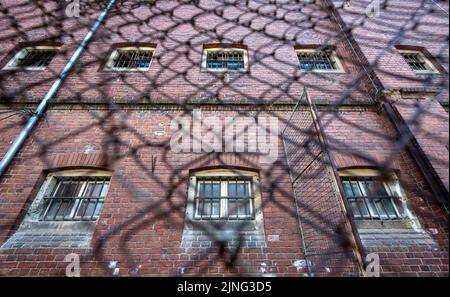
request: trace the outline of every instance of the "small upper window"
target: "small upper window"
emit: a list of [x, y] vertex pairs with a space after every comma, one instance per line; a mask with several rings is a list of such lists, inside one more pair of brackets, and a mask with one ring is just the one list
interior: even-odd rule
[[106, 66], [108, 69], [118, 71], [148, 70], [150, 68], [153, 57], [155, 51], [155, 47], [123, 47], [114, 50], [110, 56]]
[[343, 68], [339, 60], [334, 51], [329, 50], [307, 49], [300, 49], [296, 51], [299, 62], [301, 71], [326, 72], [342, 72]]
[[379, 176], [369, 175], [362, 175], [349, 175], [341, 176], [342, 183], [353, 215], [355, 219], [390, 220], [406, 219], [410, 217], [407, 209], [402, 197], [402, 191], [397, 179], [393, 178], [389, 181], [380, 181]]
[[243, 48], [227, 47], [222, 47], [218, 46], [216, 47], [209, 47], [204, 49], [202, 65], [203, 69], [210, 71], [226, 72], [227, 71], [246, 71], [248, 67], [248, 57], [247, 50]]
[[44, 202], [40, 216], [40, 220], [45, 221], [75, 221], [86, 220], [90, 221], [98, 219], [101, 210], [110, 184], [110, 176], [54, 176], [52, 182], [43, 198]]
[[33, 47], [26, 47], [21, 49], [8, 63], [3, 69], [16, 69], [37, 70], [41, 70], [46, 68], [50, 63], [57, 53], [58, 48], [49, 46], [37, 46]]
[[416, 50], [399, 50], [400, 53], [403, 57], [406, 62], [411, 68], [411, 69], [417, 73], [436, 73], [438, 72], [430, 60], [426, 58], [424, 54], [420, 51]]

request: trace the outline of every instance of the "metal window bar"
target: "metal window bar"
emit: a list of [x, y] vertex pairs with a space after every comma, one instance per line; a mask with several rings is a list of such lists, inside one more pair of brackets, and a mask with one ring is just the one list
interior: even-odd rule
[[[254, 219], [254, 199], [252, 191], [252, 179], [250, 178], [228, 176], [230, 177], [205, 177], [197, 178], [196, 193], [194, 198], [195, 212], [194, 218], [200, 220], [249, 220]], [[206, 190], [208, 186], [214, 184], [219, 185], [218, 195], [215, 195], [214, 190]], [[227, 196], [222, 195], [222, 182], [226, 182], [227, 188]], [[234, 195], [229, 195], [230, 186], [234, 188]], [[239, 194], [238, 185], [243, 184], [243, 190]], [[210, 195], [205, 195], [205, 193], [210, 193]]]
[[40, 216], [40, 220], [45, 221], [82, 221], [80, 220], [93, 221], [97, 219], [103, 206], [105, 197], [110, 183], [110, 177], [58, 177], [56, 184], [48, 196], [44, 196], [44, 206]]
[[409, 64], [413, 71], [423, 71], [430, 70], [426, 62], [420, 53], [402, 53], [402, 55], [407, 63]]
[[235, 70], [244, 69], [244, 51], [208, 51], [207, 54], [207, 61], [206, 59], [207, 68], [212, 69], [222, 69]]
[[312, 70], [337, 70], [336, 63], [330, 53], [324, 52], [303, 52], [299, 51], [297, 55], [300, 65], [300, 69], [309, 71]]
[[17, 59], [16, 67], [47, 67], [56, 54], [56, 50], [52, 49], [24, 49], [25, 53], [23, 57]]
[[[354, 219], [361, 220], [363, 219], [378, 220], [386, 219], [391, 220], [398, 220], [405, 219], [405, 217], [399, 209], [400, 197], [393, 194], [389, 186], [382, 184], [376, 184], [376, 179], [373, 177], [342, 177], [342, 180], [353, 215]], [[373, 193], [376, 192], [371, 185], [374, 185], [378, 193]], [[380, 191], [384, 191], [386, 193], [379, 193]], [[364, 190], [362, 185], [364, 185]]]
[[113, 61], [113, 68], [133, 69], [134, 68], [146, 68], [150, 67], [153, 55], [154, 50], [117, 50], [117, 55]]

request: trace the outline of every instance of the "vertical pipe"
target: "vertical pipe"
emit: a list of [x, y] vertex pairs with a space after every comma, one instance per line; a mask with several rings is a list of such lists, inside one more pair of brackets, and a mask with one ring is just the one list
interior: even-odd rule
[[0, 162], [0, 178], [1, 178], [27, 138], [39, 120], [45, 112], [50, 100], [54, 98], [61, 86], [63, 82], [85, 50], [86, 46], [94, 34], [100, 26], [115, 3], [115, 0], [110, 0], [108, 4], [89, 31], [79, 46], [57, 78], [33, 114], [28, 120], [25, 126], [15, 140]]

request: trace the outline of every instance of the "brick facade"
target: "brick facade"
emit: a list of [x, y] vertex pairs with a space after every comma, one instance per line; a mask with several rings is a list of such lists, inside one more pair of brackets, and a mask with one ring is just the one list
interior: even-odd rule
[[[241, 117], [276, 116], [281, 131], [305, 88], [318, 107], [318, 113], [337, 168], [386, 168], [395, 172], [406, 195], [407, 203], [417, 222], [416, 228], [386, 224], [359, 225], [355, 233], [361, 241], [362, 254], [376, 253], [380, 256], [381, 276], [448, 276], [448, 214], [440, 200], [436, 200], [422, 170], [427, 170], [448, 195], [448, 43], [447, 18], [439, 18], [439, 11], [421, 11], [424, 15], [417, 30], [411, 30], [396, 44], [389, 43], [394, 34], [387, 33], [376, 19], [368, 19], [361, 25], [342, 35], [341, 28], [351, 25], [364, 15], [364, 1], [350, 1], [350, 6], [340, 1], [319, 1], [310, 4], [272, 1], [224, 2], [206, 1], [190, 4], [179, 1], [158, 1], [136, 7], [120, 2], [97, 33], [74, 70], [65, 81], [57, 96], [0, 181], [0, 276], [65, 275], [65, 256], [73, 252], [81, 256], [81, 275], [160, 276], [200, 275], [205, 276], [361, 276], [352, 243], [338, 234], [345, 223], [338, 193], [325, 153], [316, 159], [302, 159], [309, 168], [304, 175], [293, 183], [291, 179], [302, 155], [312, 154], [307, 144], [295, 143], [292, 155], [285, 156], [286, 139], [278, 137], [276, 162], [269, 162], [257, 154], [245, 152], [203, 153], [171, 151], [169, 143], [173, 133], [171, 123], [176, 116], [191, 115], [192, 109], [201, 110], [203, 116], [215, 116], [221, 122], [233, 117], [236, 124]], [[103, 7], [104, 2], [83, 9], [81, 18], [67, 18], [58, 3], [42, 4], [48, 12], [47, 19], [34, 17], [22, 21], [14, 16], [42, 13], [42, 8], [26, 1], [1, 0], [1, 38], [0, 67], [6, 64], [19, 45], [50, 39], [62, 43], [59, 53], [45, 71], [0, 71], [0, 156], [4, 155], [27, 119], [74, 51]], [[257, 172], [261, 197], [262, 230], [231, 233], [228, 241], [222, 242], [204, 230], [186, 230], [186, 214], [189, 178], [194, 171], [213, 168], [239, 169]], [[96, 169], [111, 172], [111, 184], [99, 219], [91, 233], [24, 230], [20, 227], [49, 172], [73, 169]], [[200, 69], [203, 44], [218, 43], [242, 43], [248, 47], [250, 69], [247, 73], [213, 74]], [[111, 72], [101, 68], [115, 43], [143, 42], [156, 44], [155, 56], [148, 72]], [[333, 46], [345, 69], [344, 73], [300, 73], [294, 45], [328, 45]], [[395, 45], [423, 46], [442, 67], [440, 74], [418, 79], [395, 49]], [[380, 102], [391, 105], [412, 133], [411, 143], [418, 146], [427, 168], [419, 168], [408, 147], [397, 148], [399, 136], [391, 119]], [[308, 105], [302, 101], [292, 120], [303, 119], [311, 126], [312, 120]], [[427, 111], [420, 123], [411, 121], [411, 115], [422, 106]], [[395, 5], [385, 15], [390, 22], [401, 14]], [[377, 67], [368, 70], [367, 63], [372, 63], [385, 48]], [[313, 137], [298, 128], [294, 138]], [[409, 1], [411, 12], [419, 1]], [[439, 30], [434, 39], [424, 37]], [[404, 16], [394, 24], [401, 27]]]

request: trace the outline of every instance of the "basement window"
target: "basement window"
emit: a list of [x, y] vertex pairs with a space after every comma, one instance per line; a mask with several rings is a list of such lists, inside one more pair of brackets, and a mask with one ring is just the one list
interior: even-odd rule
[[243, 48], [225, 47], [209, 47], [204, 49], [203, 56], [202, 64], [202, 68], [208, 71], [218, 72], [241, 71], [246, 71], [248, 68], [248, 55], [247, 50]]
[[392, 176], [389, 181], [381, 181], [378, 175], [374, 174], [373, 170], [362, 170], [354, 174], [347, 174], [341, 175], [344, 190], [352, 212], [353, 216], [356, 220], [399, 220], [411, 218], [406, 206], [404, 196], [402, 190], [396, 177]]
[[110, 56], [107, 63], [106, 68], [116, 71], [144, 71], [149, 69], [151, 65], [155, 50], [155, 47], [122, 47], [114, 50]]
[[401, 49], [403, 50], [399, 50], [400, 53], [406, 62], [414, 72], [419, 73], [437, 73], [439, 72], [434, 66], [432, 62], [428, 59], [425, 56], [421, 51], [415, 50], [405, 50]]
[[344, 72], [342, 65], [335, 52], [330, 50], [306, 49], [300, 49], [296, 51], [297, 57], [299, 61], [300, 70], [307, 72]]
[[4, 68], [6, 70], [16, 69], [35, 70], [42, 70], [46, 68], [50, 63], [57, 53], [59, 47], [47, 46], [37, 46], [33, 47], [26, 47], [21, 49], [7, 64]]

